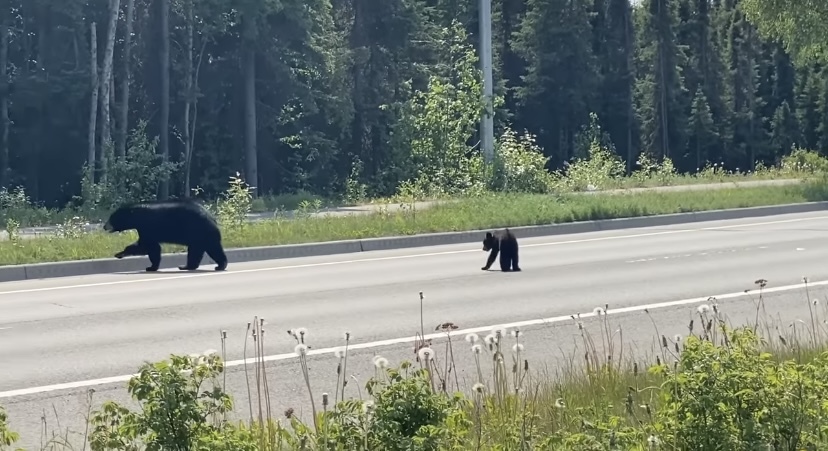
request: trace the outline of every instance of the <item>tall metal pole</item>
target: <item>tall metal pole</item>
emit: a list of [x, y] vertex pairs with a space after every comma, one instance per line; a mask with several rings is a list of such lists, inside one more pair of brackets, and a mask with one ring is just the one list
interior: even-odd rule
[[481, 119], [480, 129], [481, 139], [481, 147], [486, 161], [491, 162], [494, 156], [493, 101], [492, 50], [492, 37], [491, 24], [492, 20], [491, 9], [491, 0], [479, 0], [479, 24], [480, 46], [480, 62], [483, 75], [483, 93], [486, 107]]

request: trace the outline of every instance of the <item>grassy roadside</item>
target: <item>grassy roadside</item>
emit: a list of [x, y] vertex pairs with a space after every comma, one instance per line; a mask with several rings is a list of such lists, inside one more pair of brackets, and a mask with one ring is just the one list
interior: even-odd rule
[[[542, 178], [549, 191], [563, 194], [597, 190], [606, 191], [622, 189], [650, 188], [734, 182], [752, 182], [785, 179], [805, 179], [828, 172], [828, 159], [813, 151], [798, 150], [784, 157], [778, 165], [768, 167], [760, 166], [754, 171], [727, 170], [716, 164], [708, 164], [691, 174], [678, 173], [668, 159], [658, 164], [642, 157], [640, 168], [628, 175], [623, 175], [623, 165], [618, 158], [607, 151], [598, 152], [583, 160], [574, 161], [566, 172], [555, 171]], [[366, 193], [342, 195], [338, 198], [330, 198], [306, 192], [301, 192], [279, 195], [264, 195], [251, 200], [248, 213], [281, 213], [299, 210], [407, 203], [422, 201], [450, 200], [445, 196], [400, 186], [397, 195], [386, 197], [366, 197]], [[83, 222], [99, 222], [105, 220], [111, 208], [91, 203], [87, 206], [59, 209], [46, 208], [32, 203], [26, 193], [21, 188], [8, 191], [0, 188], [0, 230], [59, 225], [79, 219]], [[519, 177], [512, 182], [520, 182]]]
[[[570, 451], [611, 450], [663, 450], [828, 449], [824, 420], [828, 412], [828, 368], [826, 306], [803, 296], [813, 315], [793, 329], [776, 324], [765, 309], [762, 293], [765, 281], [756, 281], [756, 320], [736, 328], [726, 320], [728, 309], [715, 301], [694, 307], [686, 336], [664, 337], [653, 320], [654, 338], [661, 345], [652, 356], [629, 355], [617, 324], [604, 313], [608, 306], [596, 307], [592, 317], [573, 317], [572, 330], [580, 343], [570, 366], [553, 373], [528, 369], [541, 365], [524, 360], [523, 345], [531, 346], [532, 336], [517, 330], [496, 329], [486, 336], [452, 334], [452, 325], [444, 324], [445, 339], [417, 345], [417, 358], [393, 368], [383, 356], [374, 356], [375, 375], [362, 385], [358, 399], [350, 399], [358, 388], [348, 385], [348, 396], [342, 396], [348, 378], [348, 345], [356, 338], [345, 334], [343, 346], [331, 356], [340, 376], [335, 387], [313, 385], [306, 360], [312, 333], [300, 328], [288, 332], [308, 387], [307, 395], [316, 408], [316, 417], [279, 419], [266, 402], [268, 388], [278, 383], [279, 375], [264, 372], [260, 346], [251, 347], [247, 371], [253, 393], [250, 405], [235, 406], [241, 422], [227, 420], [231, 398], [223, 390], [221, 352], [173, 357], [167, 361], [144, 365], [128, 385], [142, 409], [132, 411], [106, 402], [100, 412], [93, 412], [88, 433], [92, 451], [151, 449], [140, 443], [151, 437], [169, 449], [208, 449], [212, 451], [337, 450], [463, 450], [550, 449]], [[479, 357], [469, 372], [478, 379], [467, 384], [459, 382], [445, 369], [455, 366], [453, 353], [470, 352]], [[6, 428], [0, 408], [0, 450], [17, 438]], [[254, 319], [246, 338], [261, 336], [262, 326]], [[48, 451], [69, 451], [56, 442]]]
[[[274, 219], [251, 223], [244, 222], [224, 227], [225, 247], [230, 248], [290, 244], [364, 238], [558, 223], [734, 208], [828, 200], [828, 179], [814, 179], [797, 185], [724, 189], [707, 191], [669, 192], [645, 192], [622, 194], [582, 196], [571, 195], [491, 194], [455, 201], [448, 205], [436, 205], [422, 211], [406, 208], [393, 212], [381, 210], [374, 214], [339, 217], [299, 217], [295, 219]], [[102, 258], [110, 257], [138, 237], [133, 232], [113, 235], [100, 232], [84, 233], [65, 229], [62, 236], [0, 241], [0, 265], [6, 265]], [[165, 252], [183, 251], [179, 246], [166, 246]]]

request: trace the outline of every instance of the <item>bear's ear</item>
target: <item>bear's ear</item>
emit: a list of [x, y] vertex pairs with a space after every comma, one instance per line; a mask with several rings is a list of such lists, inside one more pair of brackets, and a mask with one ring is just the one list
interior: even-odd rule
[[487, 232], [486, 234], [486, 238], [488, 239], [493, 237], [492, 233], [491, 232]]

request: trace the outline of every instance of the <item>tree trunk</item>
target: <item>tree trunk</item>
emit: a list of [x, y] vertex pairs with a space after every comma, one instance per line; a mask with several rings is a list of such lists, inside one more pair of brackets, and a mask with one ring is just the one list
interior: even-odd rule
[[2, 129], [0, 132], [0, 188], [8, 187], [9, 179], [9, 130], [10, 126], [8, 112], [9, 99], [8, 59], [8, 32], [9, 32], [7, 19], [8, 11], [4, 11], [2, 20], [0, 20], [0, 120]]
[[100, 157], [101, 165], [101, 180], [106, 183], [108, 168], [107, 163], [108, 157], [111, 152], [112, 148], [110, 121], [110, 99], [112, 82], [113, 62], [113, 57], [116, 33], [117, 21], [120, 5], [120, 0], [110, 0], [110, 10], [107, 39], [103, 65], [101, 84], [102, 89], [101, 100], [101, 153]]
[[184, 138], [185, 142], [184, 169], [184, 197], [190, 197], [190, 166], [192, 149], [190, 123], [191, 105], [193, 101], [194, 67], [193, 57], [194, 35], [194, 23], [193, 0], [187, 0], [186, 5], [186, 18], [187, 44], [186, 75], [186, 94], [184, 117]]
[[[197, 102], [195, 89], [197, 82], [197, 70], [194, 66], [194, 58], [193, 54], [194, 46], [194, 28], [195, 24], [194, 11], [194, 0], [188, 0], [186, 4], [187, 10], [187, 49], [186, 72], [186, 99], [184, 117], [185, 150], [184, 161], [184, 197], [189, 197], [191, 188], [191, 169], [197, 113]], [[203, 38], [201, 50], [199, 54], [198, 67], [200, 68], [201, 62], [206, 45], [207, 39]], [[191, 112], [192, 108], [192, 121], [190, 117]]]
[[[160, 119], [160, 149], [163, 163], [169, 161], [169, 134], [170, 92], [170, 76], [169, 72], [170, 60], [169, 12], [169, 0], [160, 0], [160, 31], [161, 35], [160, 64], [160, 87], [161, 91], [160, 100], [161, 104]], [[169, 179], [165, 179], [160, 182], [159, 199], [167, 199], [169, 195]]]
[[129, 104], [129, 90], [131, 78], [131, 52], [134, 15], [134, 8], [135, 0], [127, 0], [126, 24], [124, 48], [123, 61], [123, 71], [121, 83], [121, 105], [119, 123], [119, 129], [117, 137], [117, 156], [124, 156], [126, 151], [126, 145], [128, 130]]
[[98, 73], [97, 50], [97, 42], [96, 23], [92, 22], [90, 26], [91, 30], [90, 49], [90, 64], [91, 86], [91, 105], [89, 121], [88, 138], [88, 154], [87, 158], [89, 183], [95, 183], [96, 151], [96, 143], [95, 143], [99, 86]]
[[[254, 25], [251, 17], [244, 17], [243, 24], [247, 40], [243, 45], [243, 60], [245, 107], [245, 152], [246, 168], [245, 181], [252, 187], [258, 187], [257, 156], [257, 139], [255, 74], [255, 44], [250, 39], [254, 31]], [[258, 197], [258, 189], [253, 189], [253, 197]]]

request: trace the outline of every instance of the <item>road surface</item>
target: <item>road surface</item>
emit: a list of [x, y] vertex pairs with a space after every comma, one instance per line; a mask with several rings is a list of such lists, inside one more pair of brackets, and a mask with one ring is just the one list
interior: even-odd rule
[[[87, 389], [94, 388], [94, 406], [108, 398], [126, 402], [125, 381], [145, 361], [221, 348], [220, 331], [227, 330], [228, 389], [236, 399], [239, 418], [245, 418], [248, 407], [242, 360], [246, 326], [255, 316], [264, 317], [272, 402], [277, 416], [290, 406], [307, 419], [308, 399], [287, 328], [307, 328], [307, 341], [318, 354], [309, 358], [316, 399], [334, 391], [336, 361], [332, 353], [348, 330], [352, 339], [347, 370], [363, 383], [373, 374], [370, 358], [379, 353], [394, 363], [414, 357], [412, 336], [420, 330], [419, 291], [424, 293], [424, 325], [429, 335], [438, 323], [453, 322], [463, 331], [473, 330], [483, 336], [496, 325], [520, 326], [532, 368], [559, 368], [578, 343], [578, 329], [569, 315], [591, 313], [595, 308], [609, 303], [612, 325], [624, 329], [624, 358], [653, 351], [654, 327], [642, 310], [647, 306], [662, 335], [685, 334], [696, 307], [710, 296], [717, 296], [720, 309], [735, 323], [749, 321], [755, 316], [755, 295], [743, 293], [759, 278], [767, 279], [766, 309], [786, 326], [796, 319], [809, 320], [802, 276], [811, 278], [810, 297], [825, 300], [828, 293], [828, 212], [813, 213], [526, 239], [521, 239], [521, 273], [481, 272], [486, 256], [479, 245], [471, 244], [272, 261], [231, 264], [226, 273], [214, 273], [209, 265], [203, 272], [187, 274], [170, 270], [155, 274], [134, 273], [98, 275], [0, 284], [0, 402], [8, 410], [12, 427], [23, 434], [22, 447], [39, 450], [42, 414], [51, 430], [59, 426], [82, 432]], [[466, 342], [455, 346], [461, 381], [470, 386], [473, 369]], [[433, 346], [442, 357], [445, 340], [437, 336]], [[586, 327], [598, 334], [595, 318], [585, 318]], [[347, 395], [358, 396], [353, 380]]]

